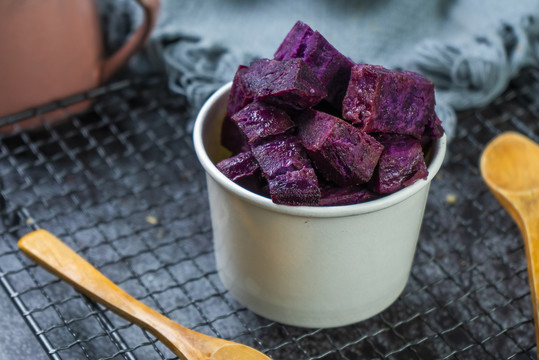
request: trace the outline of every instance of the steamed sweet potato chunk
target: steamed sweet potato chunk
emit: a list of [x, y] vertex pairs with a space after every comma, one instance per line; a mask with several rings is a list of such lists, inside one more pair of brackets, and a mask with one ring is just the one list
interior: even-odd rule
[[272, 136], [283, 134], [291, 130], [295, 125], [288, 114], [281, 109], [274, 106], [257, 101], [255, 101], [237, 112], [232, 118], [244, 135], [249, 143], [254, 143], [262, 139]]
[[216, 166], [223, 174], [236, 183], [249, 190], [256, 192], [260, 192], [261, 188], [261, 172], [258, 163], [250, 151], [247, 151], [225, 159], [219, 162]]
[[296, 58], [302, 59], [314, 72], [327, 92], [327, 101], [340, 111], [342, 107], [342, 101], [345, 94], [350, 77], [351, 70], [354, 63], [348, 58], [342, 54], [332, 45], [317, 31], [315, 31], [299, 20], [293, 27], [283, 41], [274, 55], [275, 59], [282, 60], [286, 60]]
[[413, 136], [420, 139], [425, 131], [425, 126], [431, 122], [434, 112], [434, 84], [420, 75], [409, 71], [389, 70], [381, 66], [360, 64], [353, 67], [347, 91], [343, 101], [343, 117], [367, 132], [374, 132], [393, 133]]
[[316, 174], [312, 168], [303, 168], [303, 169], [291, 171], [285, 173], [268, 180], [269, 186], [269, 191], [273, 202], [279, 204], [299, 206], [310, 206], [319, 205], [320, 199], [320, 191]]
[[356, 185], [365, 183], [371, 178], [383, 148], [374, 138], [341, 119], [315, 110], [305, 110], [295, 118], [298, 128], [298, 136], [313, 162], [316, 168], [325, 178], [343, 186]]
[[309, 66], [308, 67], [302, 59], [295, 58], [282, 61], [273, 59], [262, 59], [254, 61], [246, 68], [240, 66], [234, 78], [231, 93], [234, 97], [233, 103], [228, 110], [230, 116], [254, 100], [258, 100], [292, 109], [301, 109], [308, 108], [317, 104], [328, 95], [325, 89]]
[[428, 174], [420, 141], [412, 137], [403, 135], [381, 134], [376, 137], [380, 143], [384, 146], [378, 165], [369, 183], [370, 189], [381, 194], [389, 194], [401, 189], [413, 183], [419, 179], [426, 179]]

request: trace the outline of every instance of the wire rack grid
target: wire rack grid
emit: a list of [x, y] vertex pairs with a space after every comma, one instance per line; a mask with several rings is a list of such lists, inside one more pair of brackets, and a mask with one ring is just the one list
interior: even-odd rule
[[[168, 92], [165, 78], [155, 76], [122, 80], [80, 96], [46, 106], [64, 111], [63, 122], [36, 130], [16, 129], [0, 138], [1, 217], [0, 230], [0, 283], [51, 359], [175, 359], [174, 355], [150, 334], [106, 310], [32, 263], [15, 246], [19, 238], [39, 226], [54, 233], [129, 293], [174, 320], [198, 331], [253, 346], [275, 359], [537, 359], [537, 354], [525, 256], [519, 230], [488, 191], [478, 172], [478, 158], [485, 144], [500, 132], [513, 129], [539, 141], [539, 70], [523, 71], [506, 92], [488, 107], [459, 114], [459, 129], [450, 144], [444, 166], [432, 184], [413, 267], [405, 290], [395, 303], [376, 317], [353, 325], [330, 329], [305, 329], [279, 324], [255, 315], [236, 301], [222, 285], [216, 272], [204, 174], [195, 157], [191, 140], [191, 129], [195, 111], [186, 98]], [[91, 109], [83, 114], [70, 114], [67, 104], [91, 100]], [[0, 120], [0, 124], [16, 123], [21, 119], [42, 113], [43, 107]]]

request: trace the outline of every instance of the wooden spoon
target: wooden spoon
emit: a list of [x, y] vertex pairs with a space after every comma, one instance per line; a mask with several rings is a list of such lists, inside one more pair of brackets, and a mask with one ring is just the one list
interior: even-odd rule
[[244, 345], [202, 334], [184, 327], [178, 324], [132, 297], [120, 288], [51, 233], [41, 229], [33, 232], [20, 239], [18, 245], [20, 249], [34, 261], [55, 275], [64, 280], [81, 292], [128, 320], [146, 329], [173, 351], [180, 358], [184, 360], [271, 360], [269, 357], [254, 349]]
[[518, 225], [523, 235], [526, 255], [528, 264], [528, 270], [532, 299], [536, 333], [536, 342], [539, 346], [539, 310], [538, 305], [539, 283], [539, 145], [526, 137], [514, 132], [506, 132], [493, 139], [486, 147], [481, 155], [480, 166], [482, 176], [491, 191], [502, 205], [510, 214]]

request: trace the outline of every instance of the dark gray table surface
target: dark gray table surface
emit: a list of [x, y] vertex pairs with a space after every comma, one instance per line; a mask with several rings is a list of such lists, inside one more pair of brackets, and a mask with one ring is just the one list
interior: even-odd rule
[[0, 313], [2, 317], [0, 333], [0, 359], [22, 359], [42, 360], [49, 359], [34, 335], [29, 328], [9, 297], [6, 292], [0, 290]]

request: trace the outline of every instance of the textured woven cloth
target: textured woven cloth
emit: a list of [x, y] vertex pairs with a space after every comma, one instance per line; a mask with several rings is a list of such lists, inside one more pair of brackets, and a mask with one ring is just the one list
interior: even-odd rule
[[[161, 10], [157, 26], [147, 48], [129, 64], [132, 70], [142, 72], [166, 68], [172, 90], [186, 95], [196, 108], [219, 86], [231, 80], [239, 64], [247, 64], [255, 58], [270, 58], [286, 34], [297, 20], [301, 20], [320, 32], [341, 52], [356, 62], [376, 64], [420, 72], [436, 84], [437, 112], [450, 139], [456, 128], [455, 110], [485, 106], [506, 89], [508, 83], [524, 66], [539, 66], [539, 0], [437, 0], [385, 0], [379, 1], [313, 0], [309, 1], [213, 0], [197, 1], [175, 0], [161, 0]], [[109, 51], [118, 47], [140, 22], [141, 12], [131, 0], [100, 0]]]

